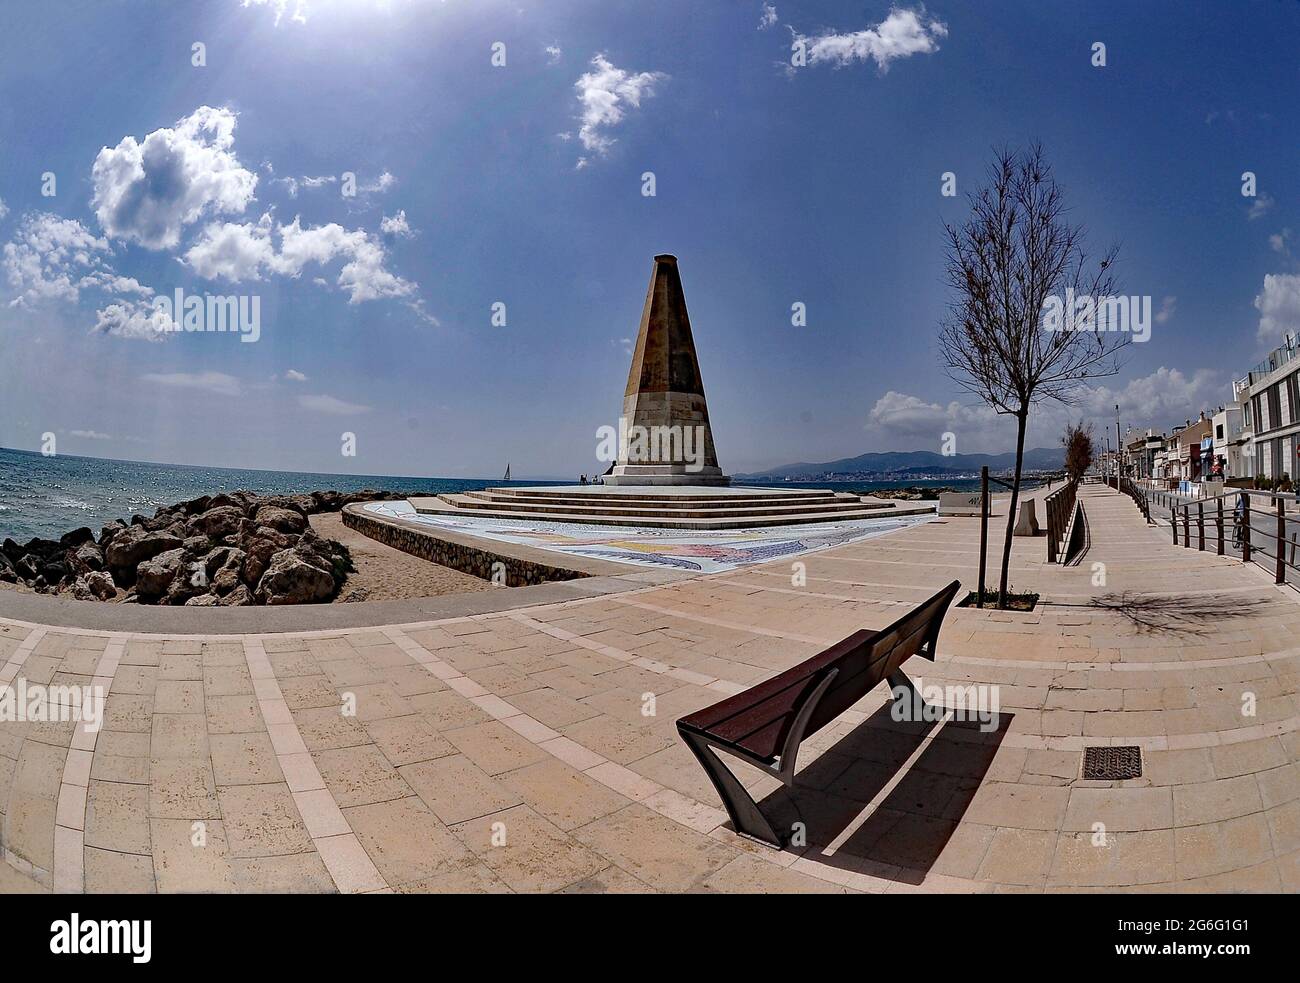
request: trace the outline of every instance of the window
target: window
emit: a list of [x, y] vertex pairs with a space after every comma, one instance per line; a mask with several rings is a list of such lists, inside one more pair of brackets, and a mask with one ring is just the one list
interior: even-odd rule
[[1216, 439], [1222, 441], [1224, 438], [1224, 427], [1221, 423], [1216, 426]]

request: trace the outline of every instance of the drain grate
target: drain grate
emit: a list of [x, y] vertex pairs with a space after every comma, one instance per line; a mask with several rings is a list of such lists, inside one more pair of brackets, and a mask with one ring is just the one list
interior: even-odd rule
[[1096, 746], [1085, 748], [1083, 767], [1083, 779], [1088, 780], [1114, 781], [1141, 778], [1142, 768], [1140, 748], [1136, 746]]

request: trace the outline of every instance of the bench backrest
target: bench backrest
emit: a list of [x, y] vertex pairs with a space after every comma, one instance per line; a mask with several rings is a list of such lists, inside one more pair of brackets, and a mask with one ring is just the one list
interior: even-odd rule
[[812, 734], [837, 718], [924, 648], [927, 657], [934, 659], [934, 644], [947, 609], [961, 584], [955, 581], [922, 604], [887, 627], [875, 633], [860, 632], [795, 668], [815, 677], [823, 670], [834, 665], [839, 671], [809, 719], [806, 734]]
[[812, 713], [804, 732], [805, 737], [830, 724], [918, 652], [933, 660], [935, 643], [945, 612], [961, 585], [957, 580], [881, 631], [861, 630], [807, 660], [751, 688], [683, 718], [678, 725], [706, 732], [767, 759], [778, 753], [805, 695], [815, 688], [827, 668], [837, 668], [837, 674]]

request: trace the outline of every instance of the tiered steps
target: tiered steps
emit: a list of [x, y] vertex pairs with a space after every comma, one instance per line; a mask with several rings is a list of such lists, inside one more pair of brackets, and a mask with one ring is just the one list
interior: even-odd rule
[[562, 486], [547, 488], [500, 488], [408, 500], [417, 512], [491, 518], [705, 530], [778, 526], [933, 512], [933, 504], [910, 503], [900, 504], [826, 490], [681, 488], [665, 487], [661, 491], [625, 486]]

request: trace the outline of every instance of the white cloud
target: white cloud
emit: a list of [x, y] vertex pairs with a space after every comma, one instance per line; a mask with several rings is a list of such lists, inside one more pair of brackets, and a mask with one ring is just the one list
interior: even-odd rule
[[141, 376], [141, 381], [148, 383], [171, 388], [198, 390], [224, 396], [238, 396], [242, 394], [242, 388], [238, 379], [228, 374], [212, 371], [196, 373], [147, 373]]
[[[323, 265], [340, 258], [345, 260], [337, 279], [337, 286], [349, 292], [351, 304], [387, 297], [410, 297], [417, 289], [417, 285], [390, 272], [384, 266], [386, 256], [382, 244], [363, 230], [347, 230], [335, 223], [303, 229], [298, 216], [291, 224], [275, 226], [268, 212], [258, 223], [227, 223], [210, 225], [185, 254], [185, 261], [199, 275], [209, 279], [220, 278], [235, 282], [276, 274], [298, 278], [308, 263]], [[274, 238], [279, 237], [278, 250]]]
[[277, 27], [286, 13], [290, 12], [290, 20], [295, 23], [306, 24], [309, 11], [307, 0], [241, 0], [241, 6], [245, 8], [252, 6], [270, 6], [275, 12], [275, 23]]
[[1255, 297], [1254, 306], [1261, 313], [1256, 337], [1262, 342], [1273, 344], [1279, 342], [1287, 332], [1300, 333], [1300, 274], [1269, 274], [1264, 277], [1263, 290]]
[[408, 238], [414, 235], [408, 223], [404, 210], [400, 210], [392, 217], [385, 216], [382, 220], [380, 226], [381, 233], [391, 236]]
[[930, 17], [923, 8], [914, 9], [894, 7], [883, 21], [873, 27], [859, 31], [846, 33], [829, 32], [814, 36], [805, 36], [793, 31], [796, 42], [803, 42], [808, 66], [828, 63], [840, 67], [859, 62], [874, 61], [880, 73], [885, 73], [892, 61], [918, 54], [931, 54], [939, 49], [938, 40], [948, 36], [947, 25]]
[[368, 406], [346, 402], [329, 395], [317, 394], [299, 396], [298, 401], [300, 406], [311, 411], [331, 415], [354, 415], [369, 412], [372, 408]]
[[307, 376], [303, 373], [297, 370], [290, 368], [284, 374], [284, 378], [287, 380], [301, 383], [307, 381]]
[[132, 136], [125, 136], [115, 148], [101, 148], [92, 169], [93, 193], [92, 202], [101, 227], [113, 238], [134, 242], [151, 249], [168, 249], [177, 246], [184, 226], [198, 221], [205, 214], [242, 213], [253, 197], [258, 177], [242, 166], [232, 151], [237, 114], [228, 109], [203, 106], [171, 128], [159, 128], [139, 142]]
[[[1188, 376], [1176, 369], [1164, 367], [1118, 387], [1094, 386], [1082, 388], [1077, 404], [1069, 406], [1052, 401], [1032, 406], [1028, 420], [1026, 447], [1056, 447], [1067, 423], [1082, 419], [1113, 426], [1117, 403], [1124, 423], [1161, 430], [1222, 404], [1230, 397], [1226, 380], [1213, 370], [1203, 369]], [[958, 453], [999, 453], [1015, 448], [1015, 418], [996, 414], [983, 404], [939, 403], [892, 390], [879, 398], [868, 415], [866, 429], [872, 440], [871, 450], [895, 450], [940, 449], [945, 432], [955, 434]]]
[[360, 186], [359, 190], [364, 193], [386, 192], [396, 185], [396, 178], [389, 172], [385, 170], [372, 182]]
[[14, 239], [4, 245], [2, 263], [7, 283], [14, 297], [9, 306], [29, 306], [50, 300], [77, 301], [82, 285], [95, 286], [93, 282], [85, 283], [87, 274], [104, 268], [103, 256], [112, 253], [106, 240], [95, 236], [76, 220], [64, 219], [50, 213], [29, 213], [23, 217]]
[[764, 2], [762, 7], [758, 29], [765, 30], [774, 25], [777, 21], [777, 12], [775, 6], [771, 3]]
[[70, 436], [91, 440], [110, 440], [114, 439], [112, 435], [92, 430], [75, 429], [68, 432]]
[[1294, 237], [1293, 231], [1289, 228], [1284, 228], [1278, 233], [1269, 236], [1269, 240], [1270, 248], [1274, 251], [1286, 255], [1291, 255], [1290, 244]]
[[[643, 72], [632, 74], [611, 64], [603, 53], [599, 53], [590, 60], [593, 70], [582, 75], [574, 85], [581, 105], [579, 137], [585, 149], [598, 155], [605, 156], [616, 141], [606, 131], [622, 122], [629, 107], [639, 108], [642, 98], [653, 97], [655, 85], [668, 79], [667, 75], [661, 72]], [[585, 166], [585, 157], [579, 166]]]
[[[301, 187], [312, 190], [338, 182], [338, 178], [333, 175], [313, 176], [272, 178], [270, 183], [284, 185], [291, 198], [296, 198]], [[271, 170], [269, 163], [267, 170]]]
[[1275, 206], [1275, 201], [1269, 193], [1263, 192], [1254, 199], [1247, 213], [1247, 218], [1253, 221], [1267, 214]]
[[2, 197], [0, 198], [0, 219], [2, 219], [8, 214], [9, 210]]
[[558, 42], [554, 44], [546, 46], [544, 50], [548, 57], [548, 64], [555, 65], [562, 59], [562, 50]]
[[135, 300], [124, 300], [111, 303], [97, 311], [97, 320], [91, 332], [121, 338], [159, 342], [164, 341], [177, 327], [169, 315], [158, 310], [150, 302]]
[[1173, 317], [1176, 312], [1177, 300], [1176, 296], [1165, 296], [1162, 301], [1160, 308], [1156, 313], [1154, 318], [1156, 323], [1163, 324], [1167, 322]]

